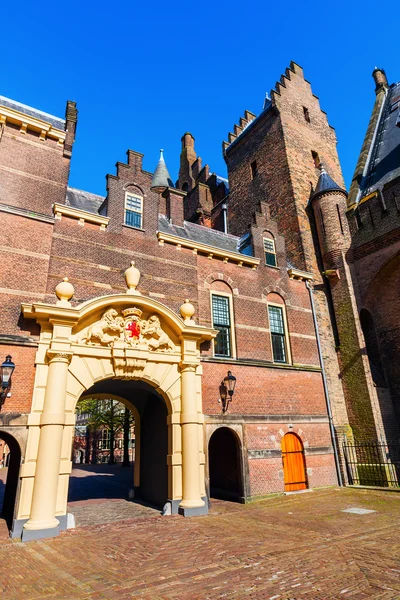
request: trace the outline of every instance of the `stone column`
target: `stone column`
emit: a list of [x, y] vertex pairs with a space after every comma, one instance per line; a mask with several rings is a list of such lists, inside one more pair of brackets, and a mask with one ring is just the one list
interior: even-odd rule
[[185, 516], [204, 514], [208, 513], [208, 508], [201, 496], [200, 483], [199, 426], [198, 425], [200, 416], [197, 410], [196, 399], [196, 365], [183, 363], [181, 366], [181, 382], [182, 412], [181, 416], [182, 438], [182, 500], [179, 506], [179, 512]]
[[22, 537], [23, 541], [53, 536], [59, 534], [59, 522], [55, 515], [59, 476], [62, 441], [65, 418], [65, 407], [68, 367], [71, 356], [68, 352], [53, 351], [48, 351], [49, 365], [43, 411], [40, 423], [40, 433], [39, 446], [37, 458], [30, 518], [24, 526]]

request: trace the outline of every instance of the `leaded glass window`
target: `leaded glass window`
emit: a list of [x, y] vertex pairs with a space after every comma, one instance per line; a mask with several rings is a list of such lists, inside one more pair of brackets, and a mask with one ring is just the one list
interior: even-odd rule
[[126, 194], [125, 205], [125, 224], [137, 228], [142, 228], [143, 212], [143, 199], [142, 197], [130, 194]]
[[213, 325], [214, 329], [217, 329], [219, 333], [214, 341], [214, 354], [218, 356], [224, 356], [231, 357], [231, 323], [229, 305], [229, 298], [225, 296], [221, 296], [212, 294], [212, 305]]
[[285, 333], [283, 313], [283, 309], [279, 307], [270, 305], [268, 308], [270, 329], [272, 344], [273, 358], [274, 362], [287, 363], [286, 348]]
[[276, 256], [275, 243], [273, 239], [271, 238], [264, 238], [263, 240], [264, 244], [265, 260], [265, 264], [269, 266], [277, 266]]

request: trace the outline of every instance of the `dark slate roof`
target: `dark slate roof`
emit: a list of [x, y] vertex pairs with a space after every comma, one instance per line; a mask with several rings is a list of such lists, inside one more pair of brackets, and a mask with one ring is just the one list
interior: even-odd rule
[[173, 183], [170, 177], [165, 161], [163, 157], [163, 150], [160, 150], [160, 158], [153, 176], [151, 184], [151, 188], [161, 188], [174, 187]]
[[98, 214], [99, 209], [104, 200], [104, 197], [88, 192], [74, 188], [68, 187], [66, 195], [66, 205], [73, 207], [77, 209], [96, 214]]
[[337, 184], [330, 176], [327, 172], [322, 164], [320, 166], [320, 175], [315, 189], [311, 196], [311, 201], [316, 197], [322, 193], [326, 193], [326, 192], [339, 190], [345, 193], [347, 192]]
[[65, 130], [65, 120], [63, 119], [23, 104], [8, 98], [0, 96], [0, 105], [20, 112], [27, 115], [35, 118], [40, 119], [49, 123], [54, 127], [58, 129]]
[[210, 228], [185, 221], [183, 226], [179, 226], [171, 224], [166, 216], [162, 215], [159, 215], [159, 230], [164, 233], [181, 237], [193, 241], [231, 252], [239, 252], [238, 248], [240, 247], [241, 238], [233, 235], [224, 233]]
[[378, 126], [377, 133], [371, 153], [370, 161], [367, 172], [360, 185], [361, 194], [360, 198], [383, 186], [400, 175], [400, 127], [396, 125], [398, 119], [400, 114], [400, 82], [389, 87], [385, 103]]

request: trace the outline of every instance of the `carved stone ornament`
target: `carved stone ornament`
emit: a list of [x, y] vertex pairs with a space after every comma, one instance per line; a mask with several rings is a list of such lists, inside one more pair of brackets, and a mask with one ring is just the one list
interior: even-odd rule
[[122, 311], [121, 316], [116, 309], [111, 308], [104, 312], [100, 320], [89, 327], [78, 339], [78, 343], [90, 345], [99, 345], [113, 347], [117, 341], [119, 346], [137, 347], [139, 344], [146, 346], [148, 350], [159, 352], [171, 352], [176, 348], [168, 335], [163, 329], [159, 317], [155, 314], [151, 315], [147, 320], [142, 320], [142, 311], [136, 307], [132, 307]]

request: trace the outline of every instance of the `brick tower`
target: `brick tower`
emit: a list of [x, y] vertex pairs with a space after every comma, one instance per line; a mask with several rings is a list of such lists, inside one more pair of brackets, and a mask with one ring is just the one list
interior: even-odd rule
[[[269, 203], [271, 216], [278, 224], [279, 230], [285, 237], [289, 263], [299, 269], [313, 273], [315, 302], [333, 417], [338, 435], [351, 432], [350, 424], [357, 427], [357, 437], [376, 438], [376, 423], [371, 406], [373, 392], [367, 381], [369, 369], [362, 355], [363, 343], [358, 324], [358, 317], [347, 264], [341, 266], [340, 278], [332, 287], [324, 272], [337, 269], [331, 262], [336, 250], [342, 258], [351, 244], [346, 219], [346, 194], [336, 147], [336, 135], [303, 73], [303, 69], [293, 61], [265, 102], [263, 110], [258, 117], [247, 111], [229, 135], [229, 141], [223, 143], [224, 156], [227, 163], [230, 187], [229, 206], [229, 232], [241, 236], [251, 227], [253, 216], [262, 201]], [[313, 204], [327, 210], [327, 219], [336, 218], [329, 239], [329, 250], [324, 240], [322, 254], [327, 266], [322, 263], [318, 243], [318, 236], [309, 202], [314, 191]], [[329, 179], [333, 187], [326, 196], [316, 190]], [[362, 377], [363, 383], [359, 382], [361, 400], [353, 388], [351, 379]], [[318, 170], [322, 161], [330, 175]], [[334, 247], [338, 237], [343, 236], [338, 248]], [[346, 318], [353, 322], [350, 328], [346, 325]], [[330, 207], [329, 202], [333, 194], [335, 203]], [[340, 209], [341, 227], [339, 221], [339, 215], [337, 205]], [[359, 424], [367, 422], [366, 428]]]
[[339, 360], [349, 419], [354, 435], [356, 439], [374, 439], [379, 431], [383, 433], [383, 426], [366, 353], [363, 349], [365, 344], [361, 331], [351, 273], [351, 266], [347, 259], [351, 244], [351, 236], [346, 215], [347, 201], [347, 192], [334, 182], [321, 162], [317, 186], [310, 199], [318, 235], [319, 247], [324, 269], [323, 275], [328, 279], [333, 304], [340, 345]]

